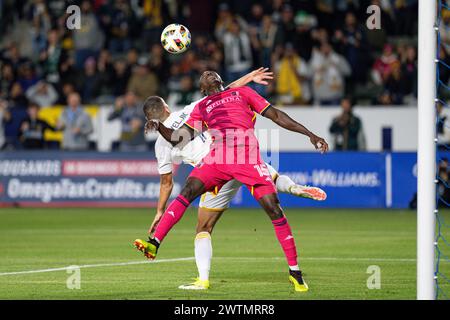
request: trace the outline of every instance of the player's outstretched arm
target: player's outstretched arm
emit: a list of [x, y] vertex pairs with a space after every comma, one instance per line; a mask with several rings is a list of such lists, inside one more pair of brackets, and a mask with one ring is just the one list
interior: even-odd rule
[[315, 148], [319, 150], [323, 153], [328, 151], [329, 148], [327, 142], [322, 138], [316, 135], [310, 131], [304, 126], [293, 119], [288, 115], [284, 112], [272, 106], [264, 112], [263, 116], [270, 119], [277, 124], [285, 129], [305, 135], [309, 137], [311, 142]]
[[182, 149], [186, 145], [196, 136], [196, 131], [189, 127], [190, 126], [184, 125], [176, 130], [169, 128], [165, 127], [161, 122], [152, 120], [146, 122], [145, 127], [145, 135], [149, 132], [158, 131], [165, 140], [172, 144], [172, 146]]
[[229, 88], [234, 88], [244, 86], [252, 82], [254, 82], [263, 85], [268, 85], [268, 80], [272, 80], [273, 78], [273, 72], [269, 71], [269, 68], [265, 68], [261, 67], [247, 74], [231, 83], [226, 87]]

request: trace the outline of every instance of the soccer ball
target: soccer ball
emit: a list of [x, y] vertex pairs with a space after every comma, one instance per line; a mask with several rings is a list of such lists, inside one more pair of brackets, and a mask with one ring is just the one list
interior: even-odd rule
[[173, 54], [177, 54], [185, 52], [189, 47], [191, 43], [191, 35], [189, 30], [183, 25], [174, 23], [169, 25], [162, 31], [161, 38], [161, 43], [165, 50]]

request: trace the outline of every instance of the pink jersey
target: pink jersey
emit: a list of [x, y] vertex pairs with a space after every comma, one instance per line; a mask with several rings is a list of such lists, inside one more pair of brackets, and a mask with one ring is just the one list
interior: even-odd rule
[[256, 117], [256, 113], [262, 114], [269, 108], [270, 103], [247, 86], [230, 89], [207, 97], [197, 104], [185, 124], [194, 129], [199, 131], [207, 129], [213, 141], [210, 152], [203, 160], [204, 163], [227, 164], [256, 164], [261, 162], [259, 148], [259, 144], [254, 133], [254, 126]]
[[190, 115], [190, 117], [186, 122], [187, 126], [199, 130], [199, 124], [205, 128], [218, 130], [223, 132], [227, 129], [235, 129], [252, 130], [254, 127], [255, 113], [263, 114], [271, 104], [249, 87], [245, 87], [232, 88], [216, 94], [208, 96], [197, 104]]

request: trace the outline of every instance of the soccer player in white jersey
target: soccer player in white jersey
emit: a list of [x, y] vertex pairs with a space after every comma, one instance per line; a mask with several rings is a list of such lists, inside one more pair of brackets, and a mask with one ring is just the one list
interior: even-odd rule
[[[195, 283], [179, 286], [180, 289], [200, 290], [209, 289], [209, 274], [212, 256], [211, 233], [216, 223], [229, 206], [232, 199], [242, 184], [236, 180], [231, 180], [222, 187], [218, 193], [208, 192], [201, 197], [199, 205], [195, 244], [195, 259], [199, 275]], [[149, 235], [153, 232], [166, 208], [173, 186], [173, 164], [182, 161], [195, 167], [209, 152], [211, 141], [210, 135], [206, 132], [195, 138], [181, 150], [174, 147], [160, 135], [155, 144], [155, 152], [158, 163], [158, 171], [160, 175], [160, 195], [155, 218], [149, 230]], [[299, 185], [295, 184], [288, 176], [279, 174], [273, 167], [267, 164], [271, 175], [279, 192], [291, 194], [295, 196], [308, 198], [316, 200], [326, 200], [326, 193], [319, 188]], [[158, 119], [166, 128], [177, 129], [185, 123], [196, 104], [202, 100], [198, 100], [178, 111], [172, 113], [166, 103], [163, 109], [159, 108], [146, 115], [148, 121]], [[271, 73], [265, 68], [260, 68], [233, 82], [229, 87], [238, 87], [253, 82], [266, 85], [266, 80], [273, 78]]]

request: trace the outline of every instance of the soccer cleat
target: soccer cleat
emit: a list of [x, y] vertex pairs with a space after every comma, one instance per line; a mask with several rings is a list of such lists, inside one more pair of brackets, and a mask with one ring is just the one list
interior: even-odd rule
[[324, 201], [327, 197], [327, 195], [325, 191], [317, 187], [306, 186], [300, 185], [292, 185], [289, 190], [291, 194], [296, 196], [301, 197], [307, 198], [319, 201]]
[[143, 252], [146, 257], [151, 260], [155, 259], [159, 246], [159, 244], [155, 239], [149, 238], [149, 240], [147, 241], [139, 239], [136, 239], [133, 244], [139, 251]]
[[198, 278], [196, 278], [194, 283], [189, 284], [185, 285], [181, 285], [178, 287], [179, 289], [188, 290], [208, 290], [210, 285], [209, 280], [201, 280]]
[[289, 280], [294, 286], [295, 291], [300, 292], [305, 292], [309, 290], [308, 286], [304, 280], [301, 271], [297, 271], [289, 270]]

